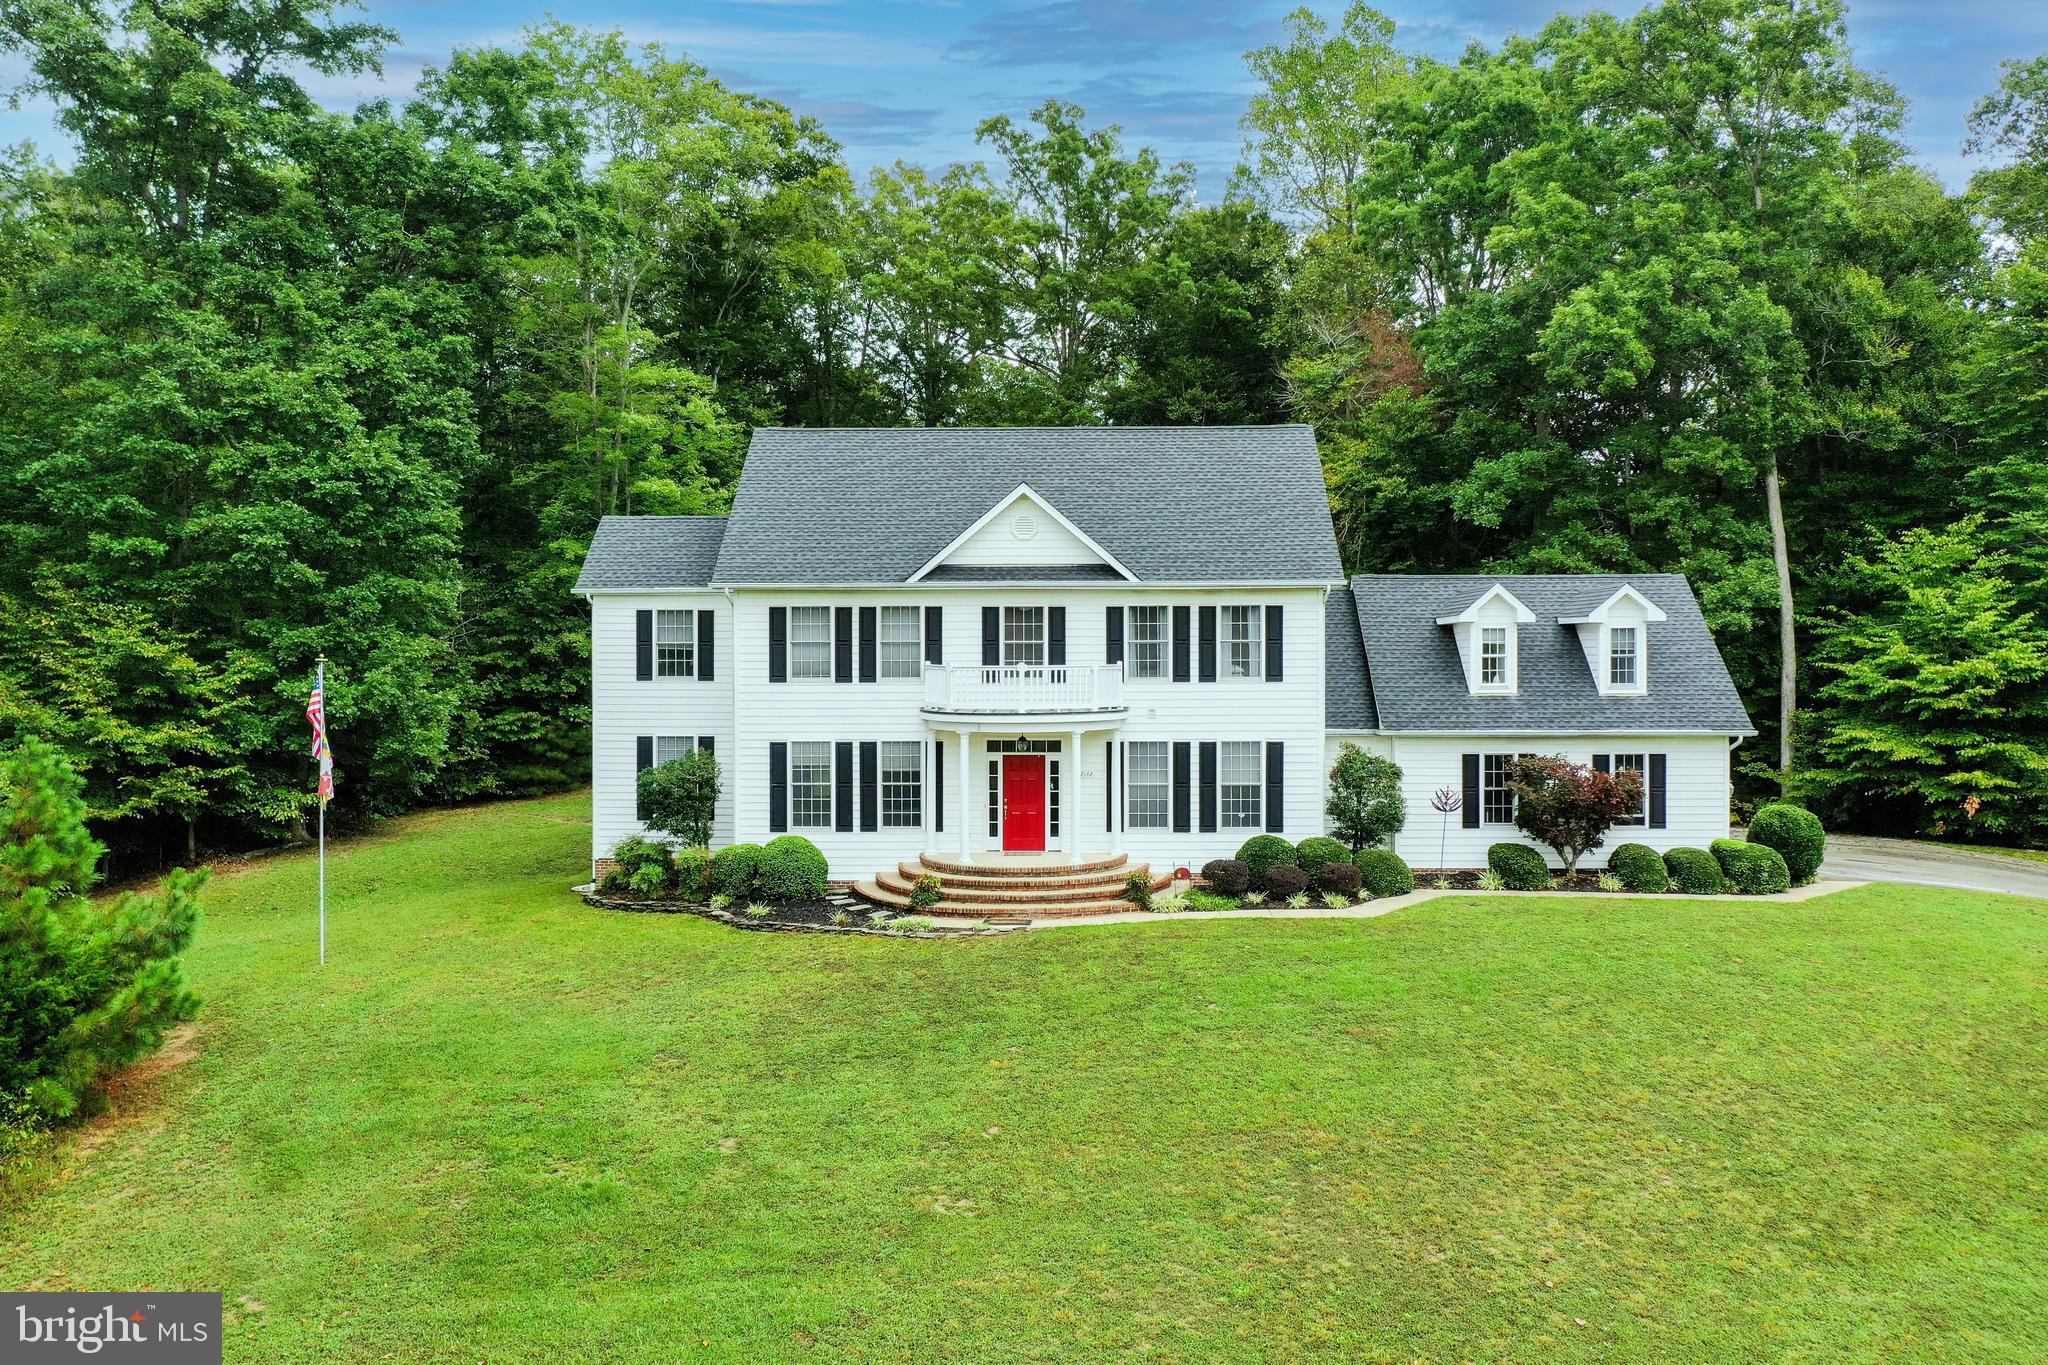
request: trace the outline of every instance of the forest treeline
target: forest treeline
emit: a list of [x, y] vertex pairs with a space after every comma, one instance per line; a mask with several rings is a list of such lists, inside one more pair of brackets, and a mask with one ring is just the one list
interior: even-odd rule
[[405, 99], [326, 112], [299, 76], [363, 72], [397, 35], [313, 5], [0, 0], [0, 43], [24, 61], [76, 150], [64, 169], [25, 146], [0, 160], [0, 740], [39, 734], [79, 765], [100, 831], [132, 864], [293, 835], [313, 802], [302, 713], [315, 655], [325, 653], [342, 818], [575, 783], [587, 774], [587, 614], [567, 592], [598, 516], [725, 510], [752, 425], [1312, 422], [1350, 570], [1679, 570], [1691, 575], [1763, 736], [1738, 754], [1750, 792], [1785, 782], [1841, 823], [2013, 843], [2048, 838], [2048, 59], [2009, 63], [1970, 124], [1990, 169], [1952, 195], [1903, 146], [1898, 93], [1857, 67], [1832, 0], [1674, 0], [1627, 19], [1594, 12], [1444, 63], [1413, 53], [1377, 12], [1291, 16], [1282, 42], [1251, 53], [1242, 167], [1222, 188], [1059, 101], [979, 128], [984, 163], [851, 174], [827, 127], [624, 36], [543, 25], [516, 47], [456, 51]]

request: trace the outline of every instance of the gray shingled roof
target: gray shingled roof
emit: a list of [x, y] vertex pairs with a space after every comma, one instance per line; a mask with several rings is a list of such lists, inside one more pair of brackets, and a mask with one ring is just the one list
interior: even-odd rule
[[1353, 593], [1348, 587], [1332, 591], [1327, 598], [1325, 647], [1326, 667], [1326, 728], [1333, 731], [1371, 731], [1378, 727], [1377, 711], [1363, 649]]
[[[1676, 731], [1749, 735], [1755, 733], [1690, 588], [1683, 575], [1364, 575], [1351, 581], [1381, 726], [1386, 730], [1431, 733], [1478, 732], [1502, 733]], [[1648, 629], [1649, 687], [1643, 697], [1600, 697], [1576, 632], [1557, 620], [1594, 609], [1625, 583], [1630, 585], [1670, 615]], [[1450, 630], [1436, 619], [1461, 612], [1496, 582], [1501, 584], [1536, 615], [1536, 622], [1521, 627], [1517, 697], [1475, 697], [1470, 695]]]
[[653, 590], [709, 586], [728, 518], [717, 516], [608, 516], [601, 519], [574, 590]]
[[754, 433], [712, 582], [722, 585], [902, 583], [1021, 484], [1026, 484], [1144, 581], [1339, 582], [1342, 577], [1321, 465], [1310, 427], [1294, 425], [1249, 427], [758, 429]]

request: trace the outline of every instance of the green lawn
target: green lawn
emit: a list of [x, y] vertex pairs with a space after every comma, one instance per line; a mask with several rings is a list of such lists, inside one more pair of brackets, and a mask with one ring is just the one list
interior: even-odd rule
[[585, 866], [585, 796], [410, 818], [334, 855], [330, 965], [313, 965], [312, 860], [276, 857], [215, 881], [191, 970], [207, 999], [190, 1060], [127, 1092], [112, 1122], [70, 1143], [0, 1223], [6, 1287], [221, 1288], [231, 1308], [230, 1360], [1401, 1360], [2043, 1359], [2048, 1347], [2048, 902], [1879, 886], [1800, 904], [1446, 898], [1378, 920], [1173, 922], [938, 943], [743, 933], [696, 918], [594, 912], [563, 889]]

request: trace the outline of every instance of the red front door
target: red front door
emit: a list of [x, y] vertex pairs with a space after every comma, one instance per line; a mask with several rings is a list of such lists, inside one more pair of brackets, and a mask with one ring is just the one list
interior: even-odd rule
[[1005, 757], [1003, 765], [1004, 815], [1002, 848], [1006, 851], [1043, 851], [1046, 846], [1045, 831], [1046, 759], [1044, 755], [1013, 754]]

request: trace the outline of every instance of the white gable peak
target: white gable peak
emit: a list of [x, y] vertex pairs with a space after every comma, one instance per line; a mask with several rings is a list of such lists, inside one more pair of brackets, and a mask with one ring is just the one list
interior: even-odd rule
[[919, 582], [941, 565], [968, 567], [1042, 567], [1084, 565], [1105, 565], [1129, 582], [1137, 578], [1109, 552], [1027, 484], [1019, 484], [912, 575], [908, 581]]

